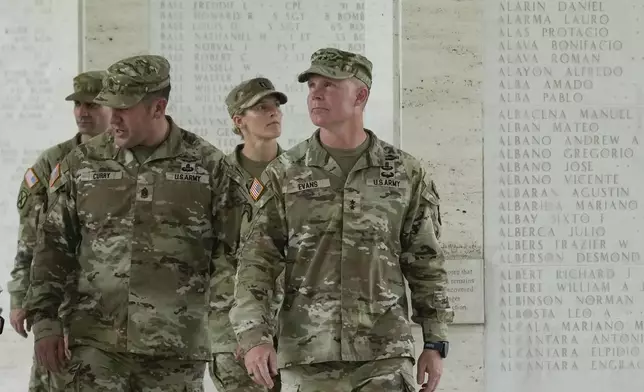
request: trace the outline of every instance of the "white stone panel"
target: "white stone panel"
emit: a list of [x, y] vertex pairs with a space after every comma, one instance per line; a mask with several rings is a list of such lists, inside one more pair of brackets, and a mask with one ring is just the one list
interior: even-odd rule
[[202, 136], [228, 153], [241, 139], [232, 133], [232, 124], [223, 101], [233, 86], [246, 79], [261, 75], [270, 78], [277, 88], [287, 94], [289, 101], [284, 107], [283, 131], [279, 141], [283, 147], [289, 148], [311, 135], [315, 128], [310, 122], [306, 105], [307, 87], [296, 80], [297, 74], [308, 68], [310, 56], [317, 49], [330, 46], [365, 54], [374, 64], [374, 79], [370, 100], [365, 113], [365, 126], [374, 130], [380, 138], [398, 145], [399, 85], [398, 36], [394, 34], [398, 28], [398, 2], [389, 0], [324, 1], [278, 0], [267, 2], [244, 0], [230, 1], [199, 1], [161, 0], [149, 2], [149, 26], [150, 52], [166, 56], [171, 62], [173, 83], [169, 111], [183, 127]]
[[[75, 132], [76, 127], [72, 113], [73, 105], [63, 99], [73, 91], [72, 79], [79, 71], [79, 2], [72, 0], [59, 1], [49, 0], [0, 0], [0, 84], [1, 88], [0, 101], [0, 181], [3, 185], [0, 195], [0, 248], [5, 256], [0, 268], [0, 285], [3, 289], [0, 305], [3, 309], [3, 317], [7, 320], [4, 333], [0, 338], [0, 346], [3, 356], [12, 361], [0, 364], [0, 376], [3, 391], [21, 391], [27, 389], [33, 346], [33, 338], [24, 339], [14, 332], [9, 323], [9, 296], [6, 290], [16, 251], [18, 221], [17, 204], [18, 190], [24, 174], [28, 167], [33, 164], [42, 150], [70, 138]], [[14, 369], [14, 363], [20, 363], [20, 367]]]
[[[16, 249], [18, 218], [16, 203], [19, 186], [28, 167], [33, 164], [42, 150], [68, 139], [74, 135], [76, 127], [73, 115], [73, 105], [63, 99], [73, 91], [72, 79], [79, 71], [79, 10], [77, 1], [67, 1], [54, 4], [54, 0], [30, 0], [17, 3], [10, 0], [0, 0], [0, 49], [2, 53], [0, 60], [0, 83], [2, 90], [0, 102], [0, 159], [3, 168], [0, 172], [0, 182], [6, 186], [0, 192], [0, 213], [3, 218], [0, 224], [0, 247], [5, 250], [6, 260], [1, 269], [0, 284], [5, 288], [13, 262]], [[3, 294], [3, 308], [8, 309], [8, 297]]]
[[642, 231], [644, 224], [644, 195], [641, 115], [644, 103], [642, 92], [642, 9], [638, 1], [508, 1], [488, 0], [485, 7], [484, 52], [484, 251], [486, 267], [486, 391], [494, 392], [639, 391], [644, 387], [644, 334], [643, 292], [644, 271]]

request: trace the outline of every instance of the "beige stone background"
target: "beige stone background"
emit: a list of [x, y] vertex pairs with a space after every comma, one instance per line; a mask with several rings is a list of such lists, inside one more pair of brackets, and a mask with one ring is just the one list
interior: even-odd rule
[[[442, 242], [449, 259], [482, 259], [483, 232], [482, 225], [482, 181], [481, 84], [482, 78], [481, 55], [481, 26], [482, 0], [402, 0], [402, 148], [429, 163], [434, 170], [442, 201], [441, 209], [445, 226]], [[84, 69], [104, 68], [116, 60], [128, 55], [147, 52], [148, 35], [146, 0], [85, 0], [84, 27]], [[455, 325], [450, 330], [451, 350], [439, 390], [477, 392], [483, 390], [483, 326]], [[15, 333], [11, 333], [13, 343], [3, 344], [3, 357], [11, 358], [12, 362], [0, 361], [0, 376], [9, 374], [20, 365], [19, 373], [27, 375], [32, 353], [23, 349], [28, 346]], [[14, 391], [0, 380], [0, 390]], [[26, 390], [26, 381], [15, 391]], [[205, 385], [213, 390], [207, 376]]]

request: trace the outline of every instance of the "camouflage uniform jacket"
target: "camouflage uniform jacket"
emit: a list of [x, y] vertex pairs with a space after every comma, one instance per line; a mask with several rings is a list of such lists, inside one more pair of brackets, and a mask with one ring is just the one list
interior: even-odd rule
[[10, 303], [12, 309], [24, 308], [24, 304], [30, 284], [30, 269], [32, 262], [33, 253], [37, 240], [36, 234], [40, 215], [47, 206], [48, 200], [47, 193], [49, 176], [55, 166], [73, 149], [80, 144], [81, 134], [76, 134], [73, 138], [45, 150], [38, 158], [33, 166], [27, 170], [20, 186], [17, 205], [20, 219], [17, 252], [14, 267], [11, 273], [11, 280], [8, 284], [8, 290], [11, 296]]
[[241, 346], [245, 351], [259, 344], [272, 342], [268, 322], [272, 280], [285, 269], [285, 295], [279, 318], [278, 361], [280, 367], [328, 361], [367, 361], [414, 354], [411, 325], [408, 320], [408, 303], [404, 277], [409, 281], [413, 311], [412, 320], [422, 325], [425, 340], [434, 341], [446, 339], [447, 325], [454, 315], [447, 298], [444, 258], [436, 237], [435, 226], [440, 224], [438, 212], [439, 199], [432, 181], [416, 159], [377, 138], [371, 131], [371, 145], [359, 159], [345, 181], [340, 168], [319, 143], [319, 130], [313, 137], [284, 153], [265, 170], [268, 175], [267, 194], [257, 205], [258, 211], [238, 252], [239, 264], [231, 320]]
[[42, 226], [43, 233], [35, 250], [29, 311], [34, 315], [34, 334], [36, 339], [52, 335], [60, 335], [60, 326], [55, 320], [55, 312], [61, 300], [64, 277], [78, 270], [77, 303], [70, 317], [70, 344], [84, 344], [110, 351], [208, 361], [211, 356], [208, 332], [209, 297], [213, 255], [220, 242], [220, 211], [227, 183], [225, 155], [201, 138], [178, 127], [168, 117], [171, 127], [168, 137], [143, 164], [139, 164], [130, 150], [117, 148], [111, 134], [103, 134], [74, 149], [51, 175], [49, 192], [52, 200]]
[[[252, 218], [255, 214], [254, 206], [256, 202], [250, 194], [250, 189], [255, 179], [243, 168], [238, 156], [244, 144], [240, 144], [226, 158], [230, 166], [229, 174], [230, 178], [229, 194], [226, 199], [228, 202], [226, 206], [225, 248], [225, 256], [217, 259], [212, 282], [210, 328], [213, 353], [226, 352], [234, 352], [238, 344], [230, 322], [229, 315], [233, 300], [234, 282], [237, 266], [236, 252], [238, 248], [240, 237], [247, 230]], [[276, 313], [284, 293], [278, 292], [275, 297], [273, 313]], [[268, 179], [265, 173], [258, 181], [265, 184]], [[278, 157], [283, 151], [278, 145]], [[258, 201], [266, 194], [261, 192]]]

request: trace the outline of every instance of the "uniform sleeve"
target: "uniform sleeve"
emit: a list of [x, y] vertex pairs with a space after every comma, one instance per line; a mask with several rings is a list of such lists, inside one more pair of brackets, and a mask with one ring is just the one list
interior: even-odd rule
[[232, 330], [228, 316], [233, 302], [234, 280], [235, 275], [234, 256], [231, 256], [228, 249], [219, 252], [214, 258], [214, 272], [211, 278], [210, 305], [210, 319], [209, 323], [211, 336], [211, 341], [214, 352], [234, 352], [237, 345], [235, 336]]
[[241, 348], [245, 352], [256, 346], [266, 343], [273, 344], [274, 326], [274, 310], [272, 305], [276, 280], [284, 268], [285, 252], [287, 241], [287, 228], [284, 203], [272, 182], [268, 182], [266, 193], [257, 205], [257, 212], [250, 225], [247, 233], [242, 237], [240, 247], [237, 255], [238, 265], [235, 284], [234, 303], [230, 313], [231, 322]]
[[19, 216], [19, 223], [17, 249], [13, 268], [10, 274], [11, 279], [6, 286], [10, 295], [10, 310], [23, 308], [30, 282], [30, 270], [37, 237], [37, 228], [41, 211], [47, 204], [47, 180], [49, 172], [43, 169], [42, 159], [39, 159], [34, 166], [26, 171], [18, 192], [17, 205]]
[[210, 318], [209, 323], [213, 352], [234, 352], [237, 345], [236, 339], [229, 321], [229, 312], [232, 306], [234, 286], [234, 280], [237, 264], [235, 258], [239, 234], [239, 226], [237, 216], [237, 203], [241, 201], [236, 195], [234, 185], [229, 182], [228, 186], [221, 188], [227, 190], [224, 199], [219, 201], [219, 209], [216, 213], [219, 218], [218, 239], [218, 244], [213, 253], [213, 272], [211, 276], [210, 293]]
[[405, 219], [401, 241], [402, 246], [401, 267], [410, 287], [412, 308], [412, 321], [421, 325], [425, 342], [447, 341], [447, 324], [453, 320], [453, 311], [450, 306], [447, 294], [447, 276], [444, 266], [445, 258], [437, 240], [438, 231], [435, 226], [440, 223], [438, 213], [439, 200], [432, 181], [427, 178], [419, 180], [414, 188], [408, 213]]
[[50, 180], [52, 184], [49, 189], [49, 204], [38, 233], [38, 241], [34, 254], [31, 277], [31, 287], [27, 303], [28, 315], [33, 318], [33, 328], [35, 340], [45, 337], [55, 335], [62, 335], [61, 323], [58, 319], [58, 310], [64, 299], [66, 284], [69, 276], [73, 276], [77, 273], [79, 266], [75, 255], [75, 251], [80, 241], [80, 232], [75, 200], [75, 188], [67, 167], [67, 159], [52, 171]]

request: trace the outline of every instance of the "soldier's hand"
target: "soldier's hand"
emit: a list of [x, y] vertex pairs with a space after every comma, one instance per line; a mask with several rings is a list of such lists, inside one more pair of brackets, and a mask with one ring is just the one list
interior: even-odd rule
[[29, 337], [25, 329], [25, 322], [27, 313], [25, 309], [15, 309], [10, 311], [10, 323], [13, 328], [17, 333], [26, 338]]
[[66, 362], [65, 356], [65, 344], [63, 336], [49, 336], [40, 339], [35, 342], [35, 353], [38, 363], [46, 369], [55, 373], [61, 372], [65, 366]]
[[[417, 383], [422, 385], [421, 392], [434, 392], [436, 389], [440, 380], [443, 370], [443, 366], [442, 359], [438, 351], [434, 350], [425, 349], [419, 357], [417, 365]], [[425, 377], [426, 373], [428, 377], [425, 384]]]
[[275, 349], [272, 344], [263, 344], [253, 348], [247, 352], [244, 358], [246, 368], [250, 376], [256, 384], [262, 385], [270, 389], [272, 389], [274, 385], [272, 378], [278, 375], [277, 366], [277, 355]]

